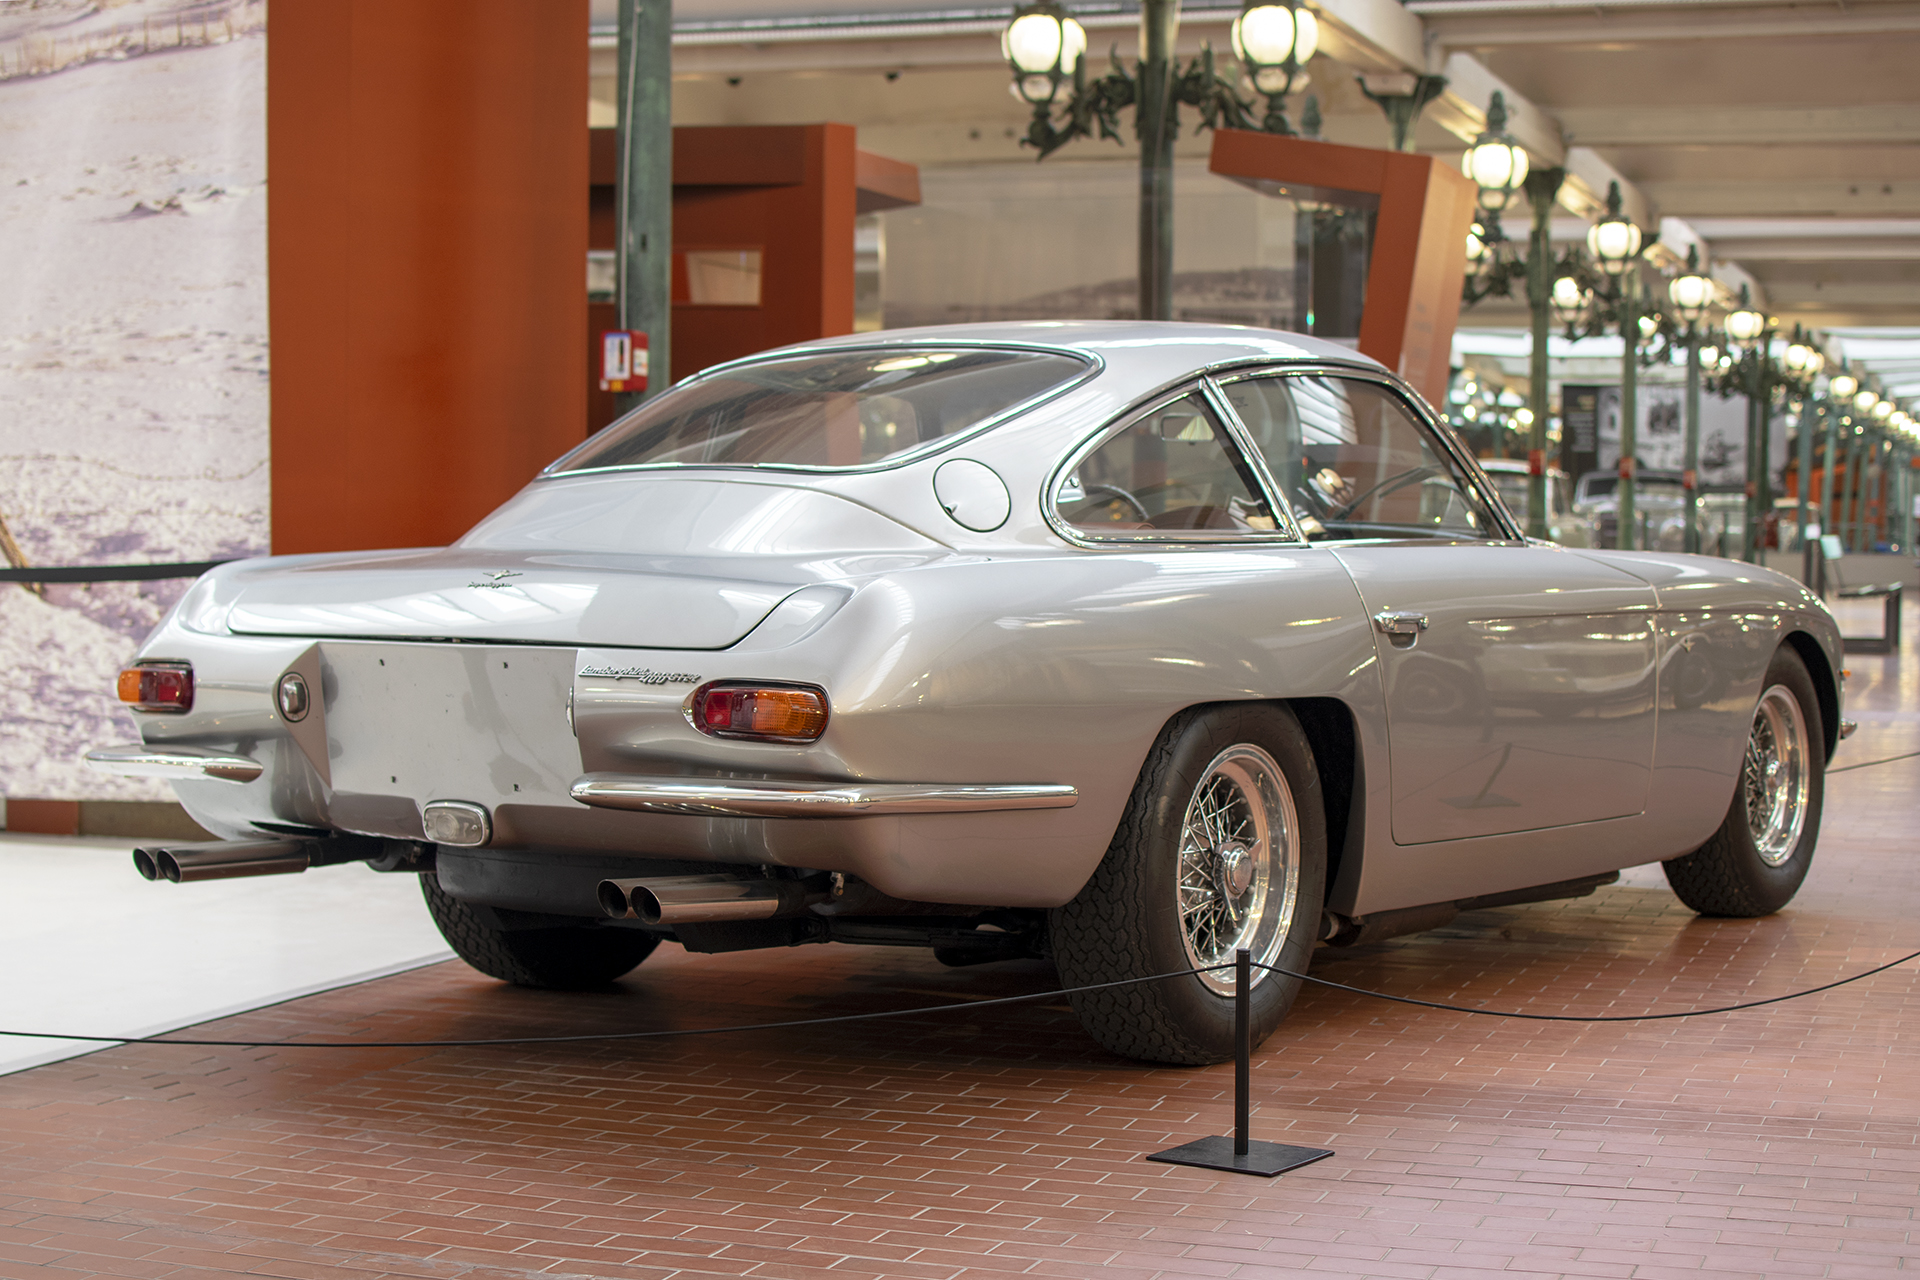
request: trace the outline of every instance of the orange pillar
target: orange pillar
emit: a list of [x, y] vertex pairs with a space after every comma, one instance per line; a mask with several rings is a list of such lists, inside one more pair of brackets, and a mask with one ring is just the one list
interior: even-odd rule
[[269, 236], [272, 445], [272, 550], [277, 553], [443, 544], [458, 536], [577, 440], [585, 405], [581, 379], [587, 176], [588, 0], [274, 0], [268, 58]]

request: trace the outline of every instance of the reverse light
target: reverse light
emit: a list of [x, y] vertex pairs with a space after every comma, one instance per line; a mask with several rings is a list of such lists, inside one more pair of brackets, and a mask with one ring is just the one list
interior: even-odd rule
[[171, 662], [145, 662], [123, 669], [117, 678], [117, 693], [120, 700], [139, 712], [184, 713], [191, 710], [194, 697], [194, 679], [191, 664]]
[[738, 739], [803, 743], [818, 740], [826, 727], [829, 711], [826, 695], [822, 690], [809, 686], [712, 683], [695, 690], [688, 706], [688, 718], [697, 729], [712, 736]]

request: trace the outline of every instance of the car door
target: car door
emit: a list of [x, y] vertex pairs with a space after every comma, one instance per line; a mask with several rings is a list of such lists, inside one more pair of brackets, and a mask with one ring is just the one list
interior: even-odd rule
[[1653, 592], [1646, 582], [1573, 550], [1524, 542], [1480, 476], [1390, 383], [1360, 373], [1246, 375], [1221, 381], [1219, 390], [1254, 440], [1308, 538], [1330, 548], [1349, 572], [1375, 624], [1374, 641], [1388, 720], [1393, 839], [1414, 844], [1539, 829], [1637, 814], [1646, 807], [1655, 741], [1656, 630]]

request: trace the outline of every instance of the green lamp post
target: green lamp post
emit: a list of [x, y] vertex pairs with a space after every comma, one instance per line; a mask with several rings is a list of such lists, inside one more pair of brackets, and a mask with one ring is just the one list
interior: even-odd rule
[[1689, 247], [1687, 269], [1668, 283], [1668, 295], [1675, 317], [1683, 324], [1687, 357], [1684, 420], [1683, 498], [1684, 502], [1684, 549], [1691, 553], [1700, 550], [1698, 482], [1701, 402], [1701, 349], [1705, 321], [1718, 293], [1713, 279], [1701, 270], [1698, 245]]
[[1610, 279], [1624, 348], [1620, 397], [1620, 452], [1617, 495], [1618, 547], [1632, 550], [1636, 542], [1634, 478], [1636, 467], [1638, 346], [1641, 339], [1639, 281], [1636, 267], [1646, 239], [1641, 229], [1623, 214], [1619, 182], [1610, 182], [1605, 216], [1588, 229], [1587, 246], [1601, 272]]

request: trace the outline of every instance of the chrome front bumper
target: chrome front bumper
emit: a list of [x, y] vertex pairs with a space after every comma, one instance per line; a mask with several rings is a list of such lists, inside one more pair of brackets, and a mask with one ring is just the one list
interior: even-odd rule
[[1063, 808], [1072, 807], [1079, 799], [1075, 787], [1063, 784], [1000, 784], [816, 783], [672, 777], [650, 777], [595, 772], [578, 778], [569, 789], [573, 800], [593, 807], [667, 814], [740, 817], [825, 818]]
[[125, 776], [156, 777], [177, 780], [197, 780], [210, 778], [240, 783], [254, 782], [264, 772], [262, 764], [248, 757], [232, 753], [191, 747], [150, 748], [140, 743], [99, 748], [89, 751], [84, 758], [87, 767], [99, 772]]

